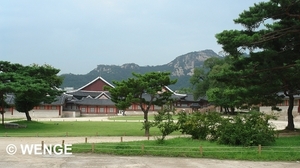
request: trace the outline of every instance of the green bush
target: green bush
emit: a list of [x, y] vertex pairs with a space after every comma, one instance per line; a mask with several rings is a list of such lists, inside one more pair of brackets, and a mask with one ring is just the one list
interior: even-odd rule
[[152, 127], [157, 127], [161, 133], [161, 138], [157, 138], [158, 142], [162, 143], [164, 141], [165, 137], [178, 129], [178, 127], [176, 123], [174, 122], [173, 115], [175, 113], [175, 109], [171, 109], [167, 107], [166, 107], [162, 109], [164, 110], [159, 110], [158, 113], [154, 115], [154, 121], [150, 123]]
[[185, 114], [183, 113], [185, 112], [181, 112], [180, 114], [179, 112], [178, 122], [178, 126], [181, 132], [184, 133], [191, 135], [193, 139], [205, 139], [214, 140], [218, 137], [216, 137], [217, 133], [217, 128], [222, 119], [219, 113], [213, 112], [207, 113], [195, 112], [189, 115]]
[[265, 114], [258, 112], [251, 112], [247, 114], [241, 115], [241, 114], [234, 116], [226, 118], [222, 117], [220, 113], [213, 112], [207, 113], [196, 112], [189, 114], [180, 111], [177, 124], [180, 131], [187, 134], [191, 135], [193, 139], [200, 139], [205, 140], [216, 141], [221, 144], [250, 146], [253, 145], [268, 145], [275, 142], [275, 128], [271, 126], [268, 121], [274, 116]]
[[179, 129], [182, 134], [188, 133], [185, 131], [187, 131], [186, 124], [188, 116], [188, 114], [184, 111], [182, 111], [177, 114], [178, 116], [178, 122], [177, 120], [178, 129], [178, 131]]
[[256, 145], [269, 145], [275, 142], [275, 128], [268, 122], [273, 116], [258, 112], [251, 112], [250, 114], [238, 115], [231, 118], [227, 118], [222, 121], [218, 128], [217, 135], [218, 139], [217, 140], [220, 144], [237, 145], [249, 146]]

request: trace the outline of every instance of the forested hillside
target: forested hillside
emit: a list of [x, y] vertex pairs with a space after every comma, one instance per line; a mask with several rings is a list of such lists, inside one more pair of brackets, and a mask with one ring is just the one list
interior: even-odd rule
[[206, 59], [212, 57], [220, 57], [214, 51], [210, 50], [204, 50], [202, 51], [198, 51], [192, 52], [176, 57], [174, 60], [167, 64], [154, 66], [140, 66], [134, 63], [124, 64], [120, 66], [114, 65], [107, 65], [99, 64], [96, 68], [92, 70], [88, 73], [83, 75], [83, 74], [78, 75], [70, 73], [71, 74], [62, 74], [64, 81], [61, 87], [73, 87], [76, 89], [86, 84], [95, 78], [100, 76], [109, 82], [112, 83], [113, 80], [119, 81], [132, 77], [132, 72], [140, 73], [142, 74], [147, 72], [156, 71], [167, 71], [172, 73], [171, 77], [178, 80], [176, 84], [172, 86], [168, 86], [172, 89], [175, 90], [183, 88], [186, 88], [190, 86], [189, 79], [193, 73], [194, 67], [201, 67]]

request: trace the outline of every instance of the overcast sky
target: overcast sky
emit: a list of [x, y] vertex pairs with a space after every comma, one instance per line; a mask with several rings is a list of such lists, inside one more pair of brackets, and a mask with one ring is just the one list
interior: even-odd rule
[[162, 65], [170, 62], [178, 56], [194, 51], [212, 49], [217, 53], [222, 51], [222, 46], [217, 44], [215, 34], [230, 29], [241, 29], [240, 25], [235, 25], [233, 21], [242, 12], [261, 0], [0, 0], [0, 60], [29, 65], [34, 63], [42, 65], [49, 64], [61, 70], [60, 74], [63, 73], [86, 74], [100, 64], [115, 65], [121, 65], [125, 63], [135, 63], [141, 66], [150, 65]]

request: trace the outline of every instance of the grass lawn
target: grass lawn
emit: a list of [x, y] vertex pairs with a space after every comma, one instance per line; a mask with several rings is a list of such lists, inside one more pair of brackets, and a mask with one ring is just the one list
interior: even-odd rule
[[130, 142], [108, 143], [103, 143], [91, 144], [87, 143], [83, 144], [73, 144], [72, 149], [72, 153], [77, 153], [92, 152], [104, 154], [127, 155], [137, 156], [140, 155], [163, 156], [176, 157], [183, 157], [206, 158], [224, 159], [247, 160], [253, 160], [257, 161], [261, 160], [268, 161], [300, 161], [300, 135], [295, 137], [281, 137], [277, 139], [275, 144], [271, 146], [263, 146], [259, 154], [258, 146], [246, 147], [239, 147], [223, 145], [218, 144], [215, 142], [201, 141], [197, 140], [193, 140], [189, 138], [176, 138], [167, 140], [162, 144], [155, 141], [140, 141]]
[[[125, 120], [131, 121], [129, 120], [134, 120], [142, 122], [144, 121], [143, 115], [136, 115], [132, 116], [112, 116], [107, 119], [114, 121], [112, 120], [118, 120], [127, 121]], [[148, 115], [148, 120], [154, 120], [154, 115]]]
[[4, 121], [14, 121], [23, 120], [25, 118], [4, 118]]
[[[127, 121], [125, 120], [131, 121], [129, 120], [134, 120], [138, 121], [143, 122], [144, 118], [143, 119], [143, 115], [136, 115], [132, 116], [128, 115], [129, 116], [114, 116], [107, 118], [110, 120], [117, 120], [115, 121], [120, 120]], [[154, 120], [154, 115], [148, 115], [148, 119], [149, 121]], [[177, 114], [176, 116], [175, 114], [173, 117], [174, 120], [177, 120], [178, 118]]]
[[[271, 146], [263, 146], [259, 155], [258, 146], [246, 147], [240, 147], [221, 145], [213, 142], [194, 140], [187, 138], [177, 138], [165, 140], [163, 144], [156, 141], [140, 141], [130, 142], [108, 143], [102, 143], [92, 144], [88, 143], [80, 144], [73, 144], [72, 149], [72, 153], [77, 153], [92, 152], [105, 154], [126, 155], [146, 155], [159, 156], [182, 157], [208, 158], [223, 159], [250, 160], [281, 161], [300, 161], [300, 134], [289, 137], [280, 137], [276, 139], [276, 143]], [[34, 121], [30, 122], [24, 121], [19, 121], [15, 123], [28, 126], [26, 128], [8, 129], [0, 126], [0, 136], [21, 137], [33, 137], [37, 136], [46, 137], [82, 136], [144, 136], [144, 130], [141, 130], [142, 126], [142, 122], [98, 121], [63, 121], [59, 122], [55, 121], [39, 122]], [[160, 134], [158, 128], [151, 128], [150, 133], [155, 136], [159, 136]], [[172, 135], [181, 135], [181, 132], [176, 132]]]
[[[0, 126], [0, 136], [23, 137], [28, 137], [32, 136], [33, 137], [37, 136], [46, 137], [51, 137], [74, 136], [125, 136], [123, 135], [130, 136], [144, 136], [144, 130], [142, 130], [142, 122], [118, 122], [110, 121], [112, 122], [102, 121], [63, 121], [59, 122], [55, 121], [39, 122], [33, 121], [29, 122], [25, 121], [18, 121], [17, 123], [23, 125], [27, 125], [27, 128], [9, 129]], [[151, 135], [159, 135], [159, 130], [156, 128], [151, 128], [150, 131]], [[180, 134], [179, 132], [174, 134]]]

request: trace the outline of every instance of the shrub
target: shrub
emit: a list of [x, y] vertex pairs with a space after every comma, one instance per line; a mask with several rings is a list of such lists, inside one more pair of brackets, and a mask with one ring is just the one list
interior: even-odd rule
[[207, 113], [195, 112], [189, 115], [185, 114], [183, 113], [185, 112], [181, 112], [180, 114], [179, 112], [178, 124], [177, 122], [179, 130], [183, 133], [186, 133], [192, 136], [193, 139], [205, 139], [209, 138], [211, 140], [215, 140], [217, 137], [217, 128], [220, 123], [222, 119], [219, 113], [213, 112]]
[[226, 118], [221, 116], [221, 114], [215, 112], [205, 113], [195, 112], [191, 114], [187, 114], [184, 112], [180, 112], [177, 124], [180, 131], [187, 134], [191, 135], [193, 139], [198, 139], [216, 141], [221, 144], [250, 146], [253, 145], [268, 145], [275, 142], [275, 128], [268, 122], [270, 119], [274, 119], [274, 116], [258, 112], [253, 111], [247, 114], [238, 114], [238, 115]]
[[275, 140], [275, 128], [268, 122], [273, 116], [258, 112], [251, 112], [250, 114], [238, 115], [231, 118], [224, 119], [219, 126], [217, 132], [218, 142], [222, 144], [235, 145], [251, 146], [252, 145], [267, 145], [272, 144]]
[[182, 111], [177, 114], [178, 116], [177, 127], [178, 125], [178, 130], [183, 134], [187, 133], [186, 130], [187, 132], [186, 124], [188, 116], [188, 114], [184, 111]]
[[158, 113], [154, 115], [154, 120], [151, 124], [151, 126], [157, 127], [160, 131], [162, 135], [161, 138], [156, 139], [161, 143], [164, 140], [166, 136], [177, 130], [178, 128], [177, 124], [174, 122], [173, 117], [172, 117], [175, 111], [174, 109], [167, 108], [163, 108], [165, 109], [158, 111]]

